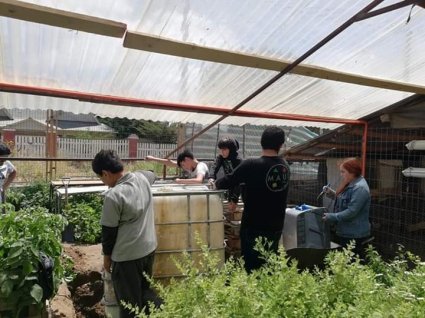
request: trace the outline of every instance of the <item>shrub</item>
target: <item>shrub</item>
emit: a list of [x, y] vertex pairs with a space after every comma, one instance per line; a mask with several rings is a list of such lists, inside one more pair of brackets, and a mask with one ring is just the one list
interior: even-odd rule
[[59, 215], [48, 214], [46, 208], [38, 207], [34, 207], [30, 209], [25, 209], [17, 212], [9, 211], [9, 213], [0, 215], [0, 302], [5, 303], [14, 308], [15, 314], [18, 314], [21, 309], [29, 305], [35, 304], [42, 308], [42, 303], [43, 291], [38, 282], [37, 276], [40, 251], [52, 258], [55, 264], [53, 273], [54, 285], [54, 290], [56, 291], [62, 278], [65, 276], [65, 268], [62, 266], [61, 259], [62, 248], [60, 238], [66, 221]]
[[50, 210], [51, 205], [50, 201], [49, 196], [50, 187], [48, 183], [44, 181], [36, 181], [24, 187], [20, 188], [11, 188], [7, 193], [7, 201], [15, 206], [15, 210], [24, 209], [34, 207], [42, 207]]
[[101, 210], [94, 208], [88, 203], [73, 203], [65, 207], [62, 212], [64, 216], [72, 227], [74, 234], [74, 238], [76, 242], [81, 243], [92, 244], [99, 243], [101, 239], [101, 231], [100, 218]]
[[[230, 260], [221, 267], [217, 267], [217, 259], [205, 249], [202, 262], [205, 266], [200, 271], [187, 254], [185, 261], [179, 265], [185, 278], [179, 281], [175, 280], [165, 287], [157, 283], [155, 285], [164, 301], [160, 309], [151, 308], [150, 317], [208, 317], [212, 318], [241, 317], [376, 317], [425, 317], [424, 287], [425, 265], [408, 253], [386, 264], [376, 253], [370, 253], [370, 265], [365, 265], [355, 258], [350, 249], [328, 253], [324, 270], [302, 271], [298, 270], [295, 262], [288, 260], [282, 249], [279, 255], [266, 253], [260, 246], [262, 253], [267, 260], [267, 265], [249, 275], [245, 271], [238, 261]], [[411, 270], [407, 270], [407, 262], [414, 265]], [[144, 313], [138, 313], [138, 317], [146, 317]], [[383, 283], [382, 276], [387, 275]]]
[[101, 239], [101, 227], [100, 222], [103, 198], [96, 194], [81, 194], [72, 196], [69, 200], [69, 204], [61, 211], [73, 229], [75, 240], [80, 243], [92, 244], [99, 243]]

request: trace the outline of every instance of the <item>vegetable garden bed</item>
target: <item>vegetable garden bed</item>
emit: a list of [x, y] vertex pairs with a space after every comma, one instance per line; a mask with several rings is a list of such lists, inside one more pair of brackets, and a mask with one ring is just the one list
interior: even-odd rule
[[[354, 259], [350, 250], [329, 253], [322, 269], [300, 271], [296, 263], [289, 261], [284, 251], [277, 255], [263, 255], [269, 261], [266, 266], [248, 276], [238, 260], [230, 259], [224, 264], [205, 247], [195, 265], [188, 255], [178, 265], [183, 278], [171, 281], [167, 286], [155, 284], [165, 303], [160, 310], [152, 309], [151, 317], [208, 317], [213, 318], [248, 317], [327, 317], [425, 317], [425, 263], [409, 252], [403, 252], [394, 260], [386, 263], [374, 250], [370, 251], [367, 266]], [[19, 310], [34, 305], [41, 309], [43, 302], [43, 292], [38, 279], [39, 252], [44, 252], [55, 260], [54, 272], [55, 296], [51, 303], [52, 317], [104, 317], [104, 309], [101, 303], [103, 288], [101, 277], [102, 259], [100, 244], [78, 245], [61, 243], [61, 235], [66, 223], [61, 215], [47, 213], [46, 207], [38, 206], [28, 197], [24, 198], [16, 196], [16, 202], [22, 210], [0, 215], [0, 300], [4, 303], [15, 302], [14, 307]], [[84, 200], [71, 202], [70, 209], [77, 207], [75, 211], [67, 210], [65, 214], [77, 225], [76, 239], [97, 240], [99, 236], [92, 230], [98, 226], [96, 213], [99, 201], [88, 202]], [[59, 282], [68, 281], [68, 290], [61, 285], [58, 291]], [[44, 202], [37, 190], [36, 200]], [[80, 213], [85, 214], [86, 218], [76, 218]], [[21, 317], [29, 317], [21, 310]]]

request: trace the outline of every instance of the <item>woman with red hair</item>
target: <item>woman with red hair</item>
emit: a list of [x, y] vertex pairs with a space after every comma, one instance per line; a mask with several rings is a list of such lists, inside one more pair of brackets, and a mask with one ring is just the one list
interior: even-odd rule
[[335, 241], [345, 248], [351, 241], [355, 242], [354, 252], [364, 258], [364, 252], [361, 244], [370, 236], [369, 212], [371, 201], [369, 186], [364, 178], [361, 174], [361, 164], [359, 160], [355, 158], [350, 158], [344, 160], [340, 165], [340, 172], [342, 180], [336, 191], [326, 186], [324, 191], [328, 197], [335, 199], [333, 213], [324, 213], [324, 221], [335, 224], [336, 230], [336, 236]]

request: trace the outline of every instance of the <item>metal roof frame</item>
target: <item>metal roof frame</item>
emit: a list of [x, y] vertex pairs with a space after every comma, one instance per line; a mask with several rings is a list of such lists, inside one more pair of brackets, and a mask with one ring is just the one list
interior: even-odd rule
[[[397, 9], [412, 4], [417, 4], [424, 6], [425, 1], [406, 0], [374, 11], [370, 11], [384, 1], [382, 0], [375, 0], [365, 7], [301, 56], [291, 63], [282, 61], [272, 61], [255, 57], [243, 56], [230, 52], [221, 52], [214, 49], [204, 48], [172, 41], [173, 52], [167, 54], [177, 55], [179, 44], [182, 49], [179, 56], [196, 58], [197, 53], [202, 60], [219, 53], [216, 62], [225, 57], [232, 59], [236, 58], [244, 63], [252, 64], [256, 67], [270, 67], [278, 68], [285, 67], [279, 73], [231, 109], [227, 109], [223, 115], [187, 141], [168, 155], [174, 153], [201, 134], [224, 119], [230, 116], [244, 114], [239, 109], [263, 91], [289, 72], [302, 75], [347, 82], [374, 87], [380, 87], [424, 94], [425, 87], [417, 85], [382, 80], [354, 75], [343, 72], [335, 72], [321, 68], [317, 68], [299, 65], [302, 61], [315, 52], [337, 35], [355, 22]], [[56, 26], [75, 29], [110, 36], [121, 37], [127, 29], [125, 24], [89, 16], [76, 14], [41, 6], [26, 4], [22, 2], [10, 0], [0, 0], [0, 15]], [[124, 47], [137, 47], [133, 40], [138, 38], [147, 36], [134, 32], [127, 31], [124, 40]], [[284, 117], [285, 119], [306, 120], [313, 121], [309, 116], [292, 114], [287, 117], [281, 113], [261, 112], [266, 116], [277, 116], [272, 118]], [[167, 53], [165, 50], [148, 43], [143, 48], [152, 52]], [[44, 88], [26, 88], [26, 90], [21, 88], [21, 92], [28, 94], [36, 93], [36, 90]], [[177, 104], [173, 105], [166, 103], [158, 103], [157, 107], [166, 109], [171, 106], [174, 108]], [[182, 110], [193, 111], [193, 105], [180, 105]], [[3, 83], [0, 90], [9, 92], [7, 83]], [[336, 122], [334, 118], [323, 118], [326, 122]], [[367, 137], [367, 125], [361, 121], [365, 126], [364, 142]], [[55, 90], [61, 94], [66, 95], [66, 90]], [[185, 55], [188, 50], [195, 53], [189, 56]], [[105, 26], [112, 27], [109, 31], [103, 30]], [[111, 96], [110, 104], [117, 103]], [[163, 44], [170, 40], [160, 39]], [[250, 116], [256, 116], [255, 112], [250, 112]], [[87, 97], [91, 93], [81, 93]], [[104, 103], [108, 97], [102, 97]], [[206, 57], [201, 56], [205, 50]], [[159, 42], [158, 38], [150, 38]], [[266, 66], [269, 61], [271, 66]], [[140, 99], [137, 103], [141, 106]], [[226, 62], [226, 58], [220, 62]], [[200, 105], [197, 111], [201, 111]], [[205, 109], [206, 112], [213, 109]], [[344, 119], [339, 123], [345, 123]], [[38, 95], [42, 95], [39, 90]], [[215, 50], [211, 52], [207, 50]]]

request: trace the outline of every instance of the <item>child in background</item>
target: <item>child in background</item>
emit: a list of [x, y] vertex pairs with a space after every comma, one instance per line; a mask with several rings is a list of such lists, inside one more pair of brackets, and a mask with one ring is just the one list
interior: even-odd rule
[[[217, 146], [220, 153], [217, 157], [215, 162], [212, 168], [213, 168], [212, 178], [209, 180], [212, 184], [217, 178], [217, 175], [221, 167], [225, 175], [231, 174], [236, 167], [243, 161], [239, 156], [238, 152], [239, 148], [239, 142], [235, 139], [226, 137], [219, 140]], [[239, 198], [240, 192], [240, 186], [238, 185], [228, 190], [228, 194], [229, 208], [230, 212], [235, 212]]]
[[6, 198], [5, 193], [7, 189], [16, 177], [16, 169], [11, 162], [7, 159], [11, 153], [10, 149], [5, 143], [1, 142], [0, 145], [0, 183], [1, 199], [1, 203], [5, 203]]

